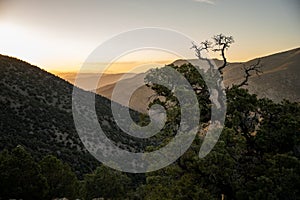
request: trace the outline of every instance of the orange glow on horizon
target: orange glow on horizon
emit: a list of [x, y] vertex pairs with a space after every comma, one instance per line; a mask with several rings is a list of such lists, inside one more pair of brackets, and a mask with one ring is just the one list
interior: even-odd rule
[[[149, 69], [151, 68], [160, 67], [171, 63], [175, 61], [176, 59], [174, 60], [168, 60], [148, 61], [133, 61], [123, 62], [105, 63], [93, 63], [93, 65], [101, 67], [102, 66], [109, 66], [107, 70], [103, 71], [103, 73], [112, 74], [124, 73], [128, 73], [132, 70], [132, 73], [140, 73], [145, 72]], [[51, 73], [56, 75], [70, 73], [78, 73], [80, 69], [81, 65], [79, 67], [79, 65], [67, 71], [66, 68], [59, 68], [64, 70], [55, 70], [57, 69], [51, 70], [45, 70]], [[93, 70], [89, 70], [84, 72], [85, 73], [94, 73], [99, 71], [100, 70], [91, 71]], [[67, 69], [70, 69], [69, 66]]]

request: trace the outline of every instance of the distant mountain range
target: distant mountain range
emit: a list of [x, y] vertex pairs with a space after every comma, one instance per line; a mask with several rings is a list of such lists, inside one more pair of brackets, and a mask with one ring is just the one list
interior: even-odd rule
[[[224, 82], [225, 86], [229, 86], [241, 83], [244, 79], [244, 73], [243, 66], [249, 66], [256, 63], [258, 59], [260, 59], [261, 68], [262, 74], [258, 75], [254, 74], [248, 81], [249, 85], [245, 86], [250, 92], [256, 94], [260, 98], [269, 98], [276, 102], [279, 102], [285, 99], [292, 101], [300, 101], [300, 48], [295, 49], [275, 54], [260, 58], [258, 58], [246, 62], [234, 63], [229, 63], [224, 72]], [[129, 106], [133, 109], [144, 113], [147, 112], [147, 106], [151, 100], [151, 96], [155, 93], [151, 89], [143, 85], [142, 87], [138, 88], [131, 98]], [[118, 97], [113, 100], [119, 103], [125, 105], [123, 97], [130, 87], [135, 87], [137, 83], [143, 80], [147, 73], [141, 73], [126, 79], [117, 80], [122, 76], [119, 74], [118, 79], [115, 79], [122, 88], [122, 92], [116, 95]], [[96, 90], [97, 93], [109, 98], [111, 98], [116, 82], [103, 85]], [[188, 62], [193, 63], [197, 60], [176, 60], [172, 64], [179, 66]], [[220, 67], [222, 61], [214, 59], [215, 64]], [[109, 75], [105, 75], [107, 80]], [[115, 78], [115, 75], [111, 76]]]
[[[99, 74], [93, 73], [82, 73], [78, 75], [77, 72], [55, 72], [56, 75], [73, 84], [74, 84], [76, 78], [80, 84], [79, 87], [84, 89], [87, 90], [91, 91], [96, 89], [95, 86], [90, 82], [94, 82], [98, 80], [99, 78]], [[117, 73], [115, 74], [102, 74], [101, 79], [102, 80], [98, 83], [98, 87], [103, 87], [107, 85], [113, 84], [120, 79], [121, 79], [124, 74], [125, 73]], [[130, 77], [132, 77], [136, 75], [137, 74], [132, 73], [128, 74], [129, 73], [125, 74]]]

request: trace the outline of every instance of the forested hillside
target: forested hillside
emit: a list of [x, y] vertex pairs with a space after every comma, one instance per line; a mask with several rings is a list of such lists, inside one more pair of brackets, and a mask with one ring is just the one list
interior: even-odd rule
[[[72, 114], [72, 97], [73, 85], [58, 77], [18, 59], [0, 55], [0, 60], [0, 120], [0, 149], [12, 149], [19, 145], [24, 146], [32, 155], [35, 159], [39, 160], [44, 156], [50, 154], [55, 156], [69, 164], [79, 177], [85, 173], [90, 172], [98, 166], [99, 162], [87, 152], [80, 139], [76, 131]], [[112, 119], [112, 115], [110, 109], [110, 101], [103, 97], [96, 95], [96, 108], [100, 123], [107, 125], [102, 127], [106, 133], [117, 142], [121, 141], [123, 148], [129, 148], [130, 141], [134, 144], [138, 142], [136, 146], [141, 147], [141, 143], [126, 136], [116, 125]], [[138, 113], [132, 112], [132, 116], [138, 119]], [[124, 108], [120, 105], [120, 109]]]

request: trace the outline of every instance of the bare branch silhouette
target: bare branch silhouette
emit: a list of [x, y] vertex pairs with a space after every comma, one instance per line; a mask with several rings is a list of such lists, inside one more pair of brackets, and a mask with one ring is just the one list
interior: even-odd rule
[[244, 86], [244, 85], [248, 85], [248, 82], [249, 78], [254, 74], [251, 72], [255, 72], [255, 74], [259, 75], [263, 72], [259, 69], [261, 69], [260, 59], [258, 59], [256, 63], [249, 66], [245, 66], [244, 64], [243, 68], [245, 73], [244, 78], [245, 78], [240, 84], [236, 85], [238, 88]]

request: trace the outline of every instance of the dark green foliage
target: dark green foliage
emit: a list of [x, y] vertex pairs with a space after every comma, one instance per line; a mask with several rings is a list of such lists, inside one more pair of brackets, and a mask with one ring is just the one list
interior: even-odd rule
[[92, 174], [86, 174], [84, 181], [79, 181], [74, 173], [69, 166], [51, 155], [44, 157], [39, 163], [34, 161], [30, 154], [22, 146], [18, 146], [11, 151], [5, 150], [0, 153], [0, 199], [50, 199], [60, 198], [77, 199], [90, 199], [98, 197], [101, 197], [113, 199], [119, 199], [134, 198], [133, 190], [138, 186], [131, 183], [134, 179], [136, 183], [140, 183], [141, 175], [137, 176], [131, 175], [130, 178], [124, 173], [102, 166], [98, 167]]
[[284, 153], [293, 152], [299, 159], [300, 155], [300, 107], [298, 103], [292, 103], [285, 101], [281, 104], [274, 104], [267, 100], [260, 100], [260, 106], [261, 110], [260, 111], [262, 118], [261, 129], [257, 131], [257, 143], [260, 147], [260, 151], [265, 152], [269, 152]]
[[18, 199], [44, 199], [48, 191], [48, 187], [46, 177], [42, 176], [40, 167], [33, 159], [27, 151], [25, 151], [23, 147], [19, 146], [10, 153], [6, 150], [0, 153], [0, 179], [1, 177], [0, 186], [0, 199], [9, 199], [13, 198]]
[[47, 180], [47, 181], [49, 188], [49, 192], [47, 196], [47, 198], [51, 199], [59, 197], [66, 197], [69, 199], [74, 199], [80, 195], [78, 192], [79, 184], [77, 180], [76, 175], [73, 173], [68, 165], [63, 163], [55, 157], [53, 156], [48, 156], [44, 158], [43, 158], [40, 163], [41, 169], [41, 173]]
[[125, 199], [130, 194], [129, 187], [130, 183], [130, 179], [124, 174], [120, 172], [104, 166], [103, 164], [102, 166], [98, 167], [93, 174], [86, 174], [85, 179], [86, 199], [89, 199], [102, 197], [106, 199]]

